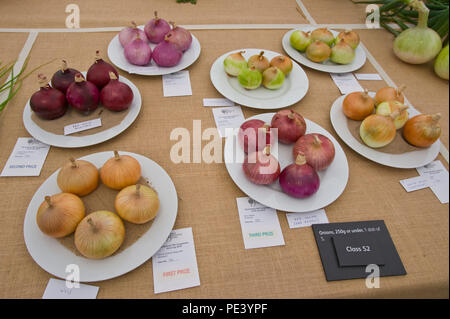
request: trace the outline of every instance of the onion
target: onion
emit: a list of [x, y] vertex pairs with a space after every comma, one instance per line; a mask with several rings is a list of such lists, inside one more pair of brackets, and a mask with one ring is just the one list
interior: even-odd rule
[[275, 56], [270, 62], [270, 66], [279, 68], [286, 76], [292, 71], [293, 65], [292, 60], [289, 58], [285, 56]]
[[310, 36], [311, 31], [305, 32], [300, 30], [296, 30], [291, 34], [290, 39], [290, 45], [295, 49], [301, 52], [304, 52], [311, 43], [312, 42]]
[[280, 166], [278, 161], [275, 157], [270, 154], [270, 146], [266, 146], [264, 151], [253, 152], [248, 155], [245, 159], [243, 165], [243, 170], [246, 177], [252, 182], [256, 184], [263, 185], [271, 184], [277, 180], [280, 174]]
[[277, 67], [268, 67], [262, 74], [262, 85], [268, 89], [274, 90], [282, 87], [285, 79], [285, 75], [282, 70], [281, 70]]
[[241, 54], [246, 52], [244, 51], [240, 51], [240, 52], [229, 54], [224, 60], [224, 68], [226, 73], [231, 76], [238, 76], [240, 72], [248, 66], [246, 59]]
[[147, 37], [150, 42], [155, 43], [159, 43], [164, 40], [164, 39], [166, 35], [171, 29], [169, 23], [163, 19], [159, 18], [157, 15], [157, 11], [154, 12], [155, 18], [151, 20], [145, 25], [144, 30]]
[[257, 151], [262, 150], [268, 145], [272, 145], [274, 140], [274, 135], [270, 131], [270, 126], [265, 123], [264, 121], [256, 119], [252, 119], [244, 122], [240, 127], [238, 134], [238, 140], [245, 153], [251, 153]]
[[120, 31], [119, 36], [119, 41], [123, 48], [124, 47], [138, 37], [146, 42], [148, 41], [147, 37], [144, 31], [138, 28], [135, 22], [133, 21], [131, 22], [132, 26], [130, 27], [126, 27]]
[[39, 207], [36, 217], [36, 221], [38, 226], [43, 233], [54, 238], [60, 238], [68, 235], [74, 232], [79, 223], [85, 215], [85, 207], [81, 199], [76, 195], [68, 193], [61, 193], [51, 196], [46, 196], [45, 199]]
[[397, 111], [400, 111], [400, 115], [394, 119], [394, 124], [397, 130], [403, 127], [409, 117], [409, 114], [407, 110], [408, 106], [406, 106], [403, 104], [397, 101], [387, 101], [389, 102], [384, 102], [379, 104], [376, 109], [376, 114], [387, 116], [388, 116]]
[[171, 22], [172, 26], [172, 30], [168, 32], [167, 37], [168, 37], [168, 41], [173, 43], [183, 52], [189, 49], [191, 45], [192, 41], [192, 36], [190, 32], [184, 28], [176, 25], [174, 22]]
[[115, 209], [120, 217], [129, 222], [137, 224], [143, 224], [155, 218], [159, 208], [159, 199], [157, 193], [151, 188], [144, 185], [137, 184], [126, 187], [117, 194], [115, 201]]
[[422, 1], [412, 0], [408, 2], [410, 6], [418, 11], [419, 18], [417, 26], [405, 30], [397, 36], [394, 42], [394, 52], [397, 57], [404, 62], [412, 64], [422, 64], [430, 61], [437, 56], [442, 48], [442, 44], [441, 39], [438, 33], [432, 29], [428, 27], [428, 22], [429, 10]]
[[98, 89], [92, 82], [86, 81], [81, 73], [78, 73], [75, 77], [75, 81], [69, 87], [66, 93], [67, 100], [72, 107], [81, 112], [86, 114], [94, 110], [98, 107], [99, 99], [100, 94]]
[[262, 83], [262, 74], [254, 67], [250, 67], [252, 68], [246, 68], [242, 69], [238, 76], [238, 81], [245, 89], [250, 90], [257, 89]]
[[306, 50], [306, 57], [310, 60], [317, 63], [323, 62], [329, 58], [331, 54], [331, 49], [329, 46], [322, 42], [318, 40], [317, 40], [310, 44]]
[[114, 73], [110, 71], [110, 82], [101, 90], [100, 95], [100, 99], [103, 105], [108, 109], [114, 111], [121, 111], [127, 109], [131, 105], [134, 96], [133, 92], [129, 86], [125, 83], [119, 81]]
[[267, 69], [271, 66], [270, 65], [269, 61], [264, 55], [264, 51], [261, 51], [259, 55], [255, 55], [251, 56], [247, 62], [247, 64], [249, 68], [253, 67], [257, 70], [262, 73]]
[[96, 52], [96, 56], [94, 64], [92, 64], [88, 70], [87, 75], [87, 81], [91, 82], [97, 86], [99, 90], [109, 83], [110, 78], [109, 76], [109, 72], [113, 72], [118, 78], [119, 75], [116, 69], [110, 64], [106, 62], [100, 58], [98, 49]]
[[47, 78], [43, 74], [39, 74], [38, 77], [40, 88], [40, 90], [36, 92], [31, 96], [30, 101], [30, 106], [33, 111], [40, 117], [44, 119], [50, 120], [58, 118], [64, 115], [67, 109], [67, 104], [66, 99], [63, 93], [56, 89], [49, 86]]
[[326, 44], [327, 44], [327, 46], [331, 47], [335, 39], [333, 33], [332, 35], [331, 31], [326, 28], [319, 28], [312, 31], [310, 36], [312, 41], [320, 41]]
[[67, 67], [67, 64], [65, 60], [62, 60], [62, 65], [61, 69], [54, 73], [52, 77], [51, 82], [52, 87], [60, 91], [65, 94], [67, 90], [71, 83], [73, 83], [75, 78], [75, 75], [80, 72], [74, 69], [70, 68]]
[[99, 180], [99, 176], [98, 169], [91, 163], [87, 161], [81, 160], [76, 160], [72, 157], [70, 161], [63, 166], [58, 173], [57, 178], [57, 183], [59, 187], [63, 192], [75, 194], [79, 196], [83, 196], [89, 194], [97, 188]]
[[128, 155], [121, 155], [116, 151], [114, 151], [114, 157], [111, 158], [104, 163], [100, 170], [100, 177], [102, 181], [106, 186], [110, 188], [119, 190], [123, 188], [137, 183], [141, 176], [141, 167], [138, 161], [134, 158]]
[[403, 103], [405, 102], [403, 93], [401, 93], [405, 90], [406, 86], [402, 84], [399, 88], [387, 87], [381, 88], [381, 89], [377, 91], [375, 98], [375, 104], [377, 105], [383, 102], [395, 100], [393, 101], [400, 101], [398, 102]]
[[439, 123], [438, 123], [441, 117], [440, 113], [430, 115], [432, 114], [423, 114], [417, 115], [407, 121], [403, 129], [403, 135], [406, 140], [411, 144], [418, 147], [427, 147], [431, 145], [438, 140], [441, 134], [441, 128]]
[[355, 51], [348, 43], [344, 41], [340, 41], [331, 49], [330, 60], [335, 63], [340, 64], [348, 64], [350, 63], [354, 60], [355, 56]]
[[298, 139], [294, 146], [293, 151], [294, 159], [296, 159], [299, 154], [303, 154], [305, 157], [308, 164], [318, 171], [323, 170], [330, 166], [334, 159], [335, 155], [335, 149], [333, 144], [329, 138], [321, 134], [314, 133], [304, 135]]
[[358, 34], [352, 30], [351, 29], [347, 29], [347, 30], [340, 32], [336, 38], [336, 44], [340, 42], [341, 41], [343, 41], [350, 45], [353, 49], [356, 49], [358, 46], [360, 42], [360, 38]]
[[361, 124], [360, 129], [360, 136], [364, 143], [370, 147], [375, 148], [379, 148], [387, 145], [393, 141], [396, 135], [396, 129], [394, 124], [394, 120], [401, 112], [397, 111], [388, 116], [386, 116], [375, 114], [373, 114], [365, 118]]
[[152, 56], [152, 51], [148, 43], [144, 40], [138, 35], [135, 39], [126, 45], [124, 49], [124, 54], [127, 61], [134, 65], [139, 65], [144, 66], [149, 64]]
[[95, 259], [99, 259], [107, 257], [113, 254], [123, 243], [125, 236], [125, 228], [121, 219], [114, 213], [107, 211], [96, 211], [86, 216], [79, 224], [75, 232], [75, 246], [82, 255], [88, 258]]
[[353, 120], [362, 120], [366, 117], [373, 113], [375, 106], [375, 101], [369, 95], [367, 90], [364, 92], [354, 92], [349, 94], [344, 98], [343, 105], [343, 111], [345, 115], [349, 118]]
[[278, 129], [278, 140], [283, 143], [287, 144], [291, 144], [296, 142], [299, 138], [305, 134], [306, 130], [306, 123], [303, 117], [298, 113], [293, 110], [281, 110], [276, 113], [273, 117], [271, 121], [271, 127]]
[[183, 55], [182, 51], [173, 43], [168, 41], [168, 35], [167, 37], [162, 41], [154, 48], [153, 53], [153, 59], [157, 65], [165, 67], [171, 67], [177, 65], [181, 59]]
[[434, 68], [436, 74], [443, 79], [449, 80], [449, 44], [447, 44], [442, 50], [439, 54], [435, 61]]
[[305, 198], [310, 196], [317, 192], [320, 186], [320, 181], [319, 177], [317, 173], [311, 166], [307, 164], [305, 156], [303, 154], [299, 154], [296, 159], [294, 163], [286, 167], [281, 173], [279, 177], [279, 182], [282, 189], [285, 193], [296, 198]]

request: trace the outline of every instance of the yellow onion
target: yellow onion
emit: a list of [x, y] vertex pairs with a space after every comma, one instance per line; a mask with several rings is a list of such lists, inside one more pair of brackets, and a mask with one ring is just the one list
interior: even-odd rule
[[348, 94], [345, 98], [343, 102], [343, 111], [345, 115], [349, 118], [353, 120], [362, 120], [368, 116], [373, 113], [375, 105], [374, 99], [370, 97], [367, 90], [364, 92], [355, 92]]
[[386, 116], [375, 114], [373, 114], [365, 118], [362, 122], [360, 128], [360, 136], [364, 143], [370, 147], [375, 148], [379, 148], [387, 145], [393, 141], [396, 135], [396, 129], [394, 124], [394, 120], [401, 112], [397, 111], [388, 116]]
[[115, 214], [109, 211], [102, 210], [94, 212], [86, 216], [79, 224], [75, 232], [75, 246], [82, 255], [88, 258], [95, 259], [100, 259], [112, 255], [123, 243], [125, 236], [125, 228], [121, 219]]
[[336, 44], [340, 42], [341, 41], [343, 41], [350, 45], [353, 49], [356, 49], [358, 46], [360, 42], [360, 38], [358, 34], [354, 31], [350, 29], [348, 29], [339, 33], [335, 40]]
[[394, 100], [399, 102], [404, 103], [404, 96], [402, 93], [406, 87], [405, 85], [401, 85], [399, 88], [387, 87], [385, 87], [377, 91], [375, 98], [375, 101], [376, 105], [377, 105], [383, 102], [390, 101]]
[[116, 151], [114, 151], [114, 157], [111, 158], [104, 163], [100, 170], [100, 177], [103, 183], [110, 188], [119, 190], [123, 188], [137, 183], [141, 176], [141, 167], [138, 161], [134, 158], [130, 156], [126, 155], [121, 155]]
[[43, 233], [54, 238], [58, 238], [66, 236], [74, 232], [79, 223], [85, 215], [85, 207], [81, 199], [76, 195], [68, 193], [61, 193], [51, 196], [47, 196], [38, 209], [36, 220], [38, 226]]
[[87, 161], [81, 160], [75, 160], [74, 158], [70, 158], [70, 162], [66, 163], [60, 170], [57, 176], [57, 183], [60, 188], [63, 192], [71, 193], [75, 194], [79, 196], [83, 196], [89, 194], [97, 188], [99, 180], [99, 176], [98, 169], [91, 163]]
[[159, 201], [158, 194], [150, 187], [138, 184], [129, 186], [121, 190], [117, 195], [115, 201], [115, 209], [120, 217], [129, 222], [137, 224], [143, 224], [155, 218], [159, 208]]
[[265, 71], [266, 69], [270, 67], [270, 65], [269, 61], [264, 55], [264, 51], [261, 51], [259, 55], [254, 55], [250, 57], [247, 63], [248, 64], [248, 68], [255, 67], [255, 69], [261, 72], [261, 73]]
[[440, 113], [430, 115], [432, 114], [422, 114], [415, 116], [407, 121], [403, 129], [403, 135], [406, 140], [411, 144], [418, 147], [427, 147], [431, 145], [438, 140], [441, 134], [441, 128], [439, 122], [441, 115]]
[[383, 102], [378, 105], [376, 109], [376, 114], [382, 115], [384, 116], [388, 116], [395, 112], [395, 111], [399, 111], [400, 115], [394, 119], [394, 124], [397, 130], [403, 127], [408, 119], [409, 118], [408, 107], [401, 103], [397, 101], [390, 101], [388, 102]]

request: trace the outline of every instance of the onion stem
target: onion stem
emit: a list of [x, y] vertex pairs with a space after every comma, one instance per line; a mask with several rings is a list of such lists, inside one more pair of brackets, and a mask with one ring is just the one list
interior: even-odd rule
[[120, 160], [120, 156], [117, 150], [114, 150], [114, 156], [116, 160]]
[[87, 221], [92, 228], [93, 232], [96, 233], [98, 232], [98, 228], [97, 227], [94, 223], [91, 218], [88, 218]]
[[47, 203], [50, 208], [52, 206], [51, 197], [49, 196], [45, 196], [45, 200]]

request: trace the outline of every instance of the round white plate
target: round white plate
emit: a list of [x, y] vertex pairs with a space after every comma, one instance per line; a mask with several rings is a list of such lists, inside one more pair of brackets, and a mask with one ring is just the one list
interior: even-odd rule
[[[138, 160], [141, 165], [143, 178], [148, 178], [158, 193], [160, 204], [158, 213], [150, 229], [132, 245], [118, 254], [99, 260], [89, 259], [76, 255], [61, 244], [58, 240], [45, 235], [39, 229], [36, 222], [36, 216], [38, 208], [46, 195], [52, 195], [61, 192], [56, 181], [59, 170], [52, 174], [39, 188], [34, 195], [28, 207], [24, 222], [24, 238], [28, 251], [37, 264], [46, 271], [55, 276], [63, 279], [67, 278], [66, 265], [74, 264], [79, 267], [80, 281], [85, 282], [102, 281], [122, 275], [138, 267], [154, 255], [165, 242], [171, 232], [177, 216], [177, 206], [178, 200], [176, 190], [170, 177], [157, 163], [141, 155], [127, 152], [118, 153], [130, 155]], [[107, 160], [113, 156], [113, 152], [102, 152], [85, 156], [79, 159], [87, 160], [99, 168]]]
[[296, 103], [302, 99], [307, 93], [309, 86], [309, 82], [306, 74], [300, 66], [293, 61], [293, 68], [290, 74], [287, 76], [283, 85], [280, 89], [274, 90], [267, 89], [262, 86], [254, 90], [246, 90], [240, 85], [236, 77], [228, 76], [225, 71], [223, 62], [229, 54], [241, 51], [246, 51], [243, 55], [247, 60], [253, 55], [258, 55], [262, 50], [269, 61], [274, 57], [282, 54], [271, 51], [259, 49], [241, 49], [226, 53], [217, 59], [213, 64], [210, 71], [210, 77], [214, 86], [222, 95], [238, 104], [258, 109], [277, 109], [286, 107]]
[[[127, 84], [132, 89], [134, 96], [132, 103], [127, 114], [120, 124], [103, 131], [91, 135], [81, 136], [61, 135], [52, 133], [45, 130], [36, 124], [31, 118], [32, 112], [30, 105], [30, 100], [28, 100], [23, 113], [23, 120], [26, 130], [36, 139], [46, 144], [58, 147], [67, 148], [71, 148], [84, 147], [98, 144], [115, 137], [129, 127], [137, 117], [140, 111], [142, 102], [141, 96], [139, 90], [131, 81], [124, 77], [119, 75], [119, 81]], [[86, 72], [81, 73], [85, 76]]]
[[[439, 153], [440, 147], [440, 142], [439, 140], [429, 147], [424, 149], [419, 148], [415, 151], [399, 154], [392, 154], [384, 153], [369, 147], [357, 140], [350, 132], [347, 125], [347, 119], [342, 110], [342, 104], [346, 95], [338, 98], [333, 104], [330, 111], [330, 116], [331, 122], [336, 132], [339, 136], [348, 146], [361, 155], [373, 161], [383, 165], [398, 168], [416, 168], [426, 165], [435, 159]], [[373, 97], [375, 93], [370, 93]], [[410, 118], [412, 115], [410, 111]]]
[[[366, 55], [360, 44], [356, 49], [355, 52], [355, 58], [350, 64], [344, 65], [337, 64], [327, 60], [322, 63], [318, 63], [310, 61], [306, 56], [306, 54], [298, 51], [290, 45], [290, 37], [293, 32], [297, 30], [306, 31], [313, 31], [316, 27], [306, 27], [288, 31], [282, 38], [282, 44], [283, 48], [290, 57], [299, 63], [313, 69], [320, 71], [332, 73], [343, 73], [352, 72], [361, 68], [365, 64], [366, 60]], [[339, 32], [332, 30], [330, 30], [336, 38]]]
[[[128, 62], [125, 57], [123, 48], [119, 41], [118, 34], [111, 40], [108, 46], [108, 57], [113, 64], [119, 68], [131, 74], [135, 74], [153, 76], [175, 73], [188, 67], [194, 63], [199, 57], [201, 50], [200, 44], [197, 38], [192, 33], [192, 42], [190, 48], [184, 52], [182, 57], [179, 63], [172, 67], [159, 67], [152, 59], [148, 66], [140, 66], [134, 65]], [[157, 44], [149, 43], [152, 51]], [[143, 25], [138, 28], [144, 29]]]
[[[318, 191], [313, 195], [304, 199], [298, 199], [290, 196], [284, 193], [281, 188], [278, 181], [266, 186], [254, 184], [248, 180], [243, 172], [242, 165], [245, 154], [242, 148], [237, 141], [237, 129], [234, 135], [228, 136], [225, 143], [224, 156], [226, 167], [231, 177], [237, 186], [248, 196], [266, 206], [279, 210], [287, 212], [306, 212], [316, 210], [324, 207], [332, 203], [341, 195], [345, 188], [349, 177], [349, 170], [346, 156], [338, 142], [327, 131], [317, 124], [305, 118], [307, 129], [306, 133], [319, 133], [324, 135], [330, 139], [333, 143], [335, 148], [335, 157], [333, 162], [326, 170], [318, 172], [320, 180], [320, 186]], [[288, 145], [280, 143], [273, 146], [271, 152], [279, 160], [281, 170], [294, 162], [292, 152], [294, 144]], [[246, 120], [255, 119], [260, 119], [270, 124], [272, 118], [275, 113], [264, 113], [252, 117]]]

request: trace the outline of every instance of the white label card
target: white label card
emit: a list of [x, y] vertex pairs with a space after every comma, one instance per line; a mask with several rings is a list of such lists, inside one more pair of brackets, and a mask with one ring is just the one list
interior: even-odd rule
[[366, 73], [368, 74], [362, 73], [356, 73], [354, 74], [357, 80], [364, 80], [368, 81], [373, 80], [382, 80], [381, 76], [377, 73]]
[[192, 91], [190, 79], [189, 75], [189, 71], [185, 70], [174, 73], [165, 75], [162, 76], [164, 97], [185, 96], [192, 95]]
[[44, 163], [50, 148], [50, 145], [44, 144], [33, 138], [18, 138], [14, 148], [3, 169], [1, 176], [39, 176]]
[[64, 135], [69, 135], [74, 133], [83, 131], [102, 126], [101, 120], [102, 119], [99, 118], [95, 119], [78, 123], [71, 124], [64, 127]]
[[239, 128], [242, 123], [245, 119], [242, 110], [240, 106], [235, 106], [233, 107], [229, 107], [215, 108], [212, 110], [219, 133], [221, 137], [226, 137], [226, 128]]
[[353, 73], [341, 73], [343, 74], [330, 73], [330, 75], [342, 94], [343, 95], [358, 91], [365, 91], [356, 79]]
[[324, 209], [308, 212], [290, 213], [286, 213], [286, 217], [290, 228], [297, 228], [306, 227], [310, 226], [314, 224], [320, 224], [329, 223], [327, 216]]
[[200, 285], [200, 281], [193, 237], [192, 228], [188, 228], [178, 229], [171, 232], [166, 242], [152, 258], [154, 285], [154, 290], [155, 294], [170, 291], [188, 288]]
[[220, 107], [231, 106], [235, 106], [235, 103], [232, 101], [228, 99], [224, 98], [204, 98], [203, 101], [203, 106], [208, 107]]
[[422, 167], [417, 168], [418, 173], [423, 177], [427, 178], [430, 184], [430, 188], [439, 200], [444, 204], [449, 202], [449, 173], [443, 165], [441, 161], [437, 160]]
[[237, 198], [237, 203], [241, 226], [245, 249], [249, 249], [267, 247], [285, 245], [284, 239], [278, 218], [276, 210], [265, 206], [248, 197], [244, 197], [242, 198]]
[[401, 184], [407, 192], [410, 192], [426, 188], [430, 186], [430, 184], [427, 178], [422, 176], [418, 176], [413, 178], [405, 179], [400, 181]]
[[96, 299], [100, 287], [78, 283], [77, 282], [78, 288], [74, 283], [70, 283], [74, 286], [69, 288], [64, 280], [55, 279], [51, 278], [48, 283], [44, 293], [42, 299]]
[[131, 74], [151, 75], [154, 75], [155, 73], [155, 72], [159, 71], [159, 66], [155, 65], [149, 65], [147, 66], [130, 66], [127, 71]]

